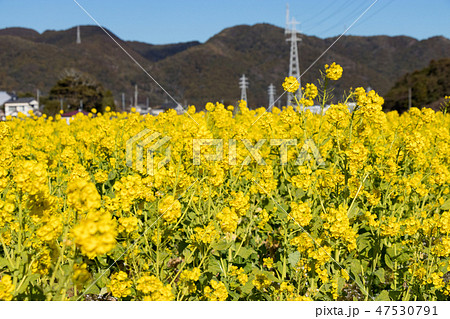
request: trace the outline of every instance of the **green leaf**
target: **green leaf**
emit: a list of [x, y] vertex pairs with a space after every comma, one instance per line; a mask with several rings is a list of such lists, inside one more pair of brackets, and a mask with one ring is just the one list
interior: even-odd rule
[[100, 289], [96, 285], [92, 285], [89, 289], [84, 292], [84, 295], [89, 294], [93, 294], [97, 295], [100, 294]]
[[222, 241], [212, 245], [212, 248], [216, 250], [221, 251], [227, 250], [231, 246], [233, 242]]
[[212, 255], [209, 259], [207, 266], [207, 272], [209, 272], [213, 274], [221, 273], [220, 261], [215, 258]]
[[9, 261], [5, 258], [0, 258], [0, 269], [5, 268], [3, 267], [9, 266]]
[[110, 181], [115, 179], [117, 175], [115, 171], [116, 170], [113, 170], [109, 172], [108, 176], [108, 180], [110, 180]]
[[274, 206], [274, 205], [273, 201], [269, 201], [267, 205], [263, 208], [267, 209], [265, 210], [269, 212], [273, 210]]
[[348, 219], [352, 219], [354, 217], [358, 214], [359, 214], [360, 210], [356, 205], [354, 206], [353, 206], [351, 210], [348, 213]]
[[385, 262], [388, 267], [393, 270], [394, 268], [391, 258], [390, 259], [389, 255], [386, 254], [385, 257]]
[[391, 260], [395, 258], [396, 258], [396, 254], [395, 251], [394, 246], [390, 246], [392, 247], [388, 247], [386, 250], [387, 255], [391, 258]]
[[300, 258], [300, 252], [298, 251], [296, 251], [288, 255], [288, 261], [292, 268], [294, 268], [297, 264]]
[[98, 256], [97, 259], [100, 265], [104, 267], [109, 267], [109, 265], [107, 261], [107, 257], [105, 256]]
[[194, 258], [194, 256], [192, 256], [192, 252], [190, 250], [186, 248], [183, 252], [183, 255], [185, 259], [185, 263], [187, 264], [191, 263]]
[[16, 294], [20, 294], [24, 292], [27, 288], [30, 282], [32, 282], [38, 279], [39, 278], [39, 274], [32, 274], [34, 275], [27, 276], [23, 283], [22, 283], [20, 287], [17, 291]]
[[345, 284], [345, 279], [342, 277], [338, 277], [338, 292], [340, 293], [342, 290]]
[[255, 275], [260, 274], [258, 275], [263, 275], [268, 279], [275, 282], [280, 282], [280, 280], [279, 279], [275, 277], [273, 273], [269, 271], [260, 270], [258, 269], [254, 269], [253, 272]]
[[237, 255], [245, 259], [249, 257], [249, 256], [255, 252], [252, 248], [248, 248], [242, 247], [239, 250], [239, 251]]
[[356, 259], [353, 259], [350, 264], [351, 272], [356, 276], [358, 276], [361, 272], [362, 270], [360, 261]]
[[440, 210], [450, 210], [450, 198], [442, 204], [440, 208], [442, 209]]
[[376, 277], [380, 280], [381, 283], [384, 283], [385, 281], [385, 272], [383, 268], [378, 269], [375, 273], [374, 273]]
[[384, 290], [376, 297], [376, 301], [390, 301], [389, 292], [385, 290]]
[[253, 279], [251, 278], [250, 277], [246, 284], [242, 287], [242, 290], [241, 290], [243, 294], [250, 294], [254, 286], [252, 282], [253, 282]]
[[197, 216], [195, 212], [193, 211], [191, 211], [187, 213], [187, 216], [189, 220], [193, 221], [197, 220]]
[[371, 246], [370, 243], [370, 238], [371, 234], [368, 232], [366, 233], [364, 233], [358, 236], [357, 241], [358, 252], [360, 252], [364, 250], [366, 248]]

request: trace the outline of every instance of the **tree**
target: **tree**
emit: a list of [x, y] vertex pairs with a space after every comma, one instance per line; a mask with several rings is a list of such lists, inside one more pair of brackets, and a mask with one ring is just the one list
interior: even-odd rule
[[82, 101], [83, 109], [89, 111], [93, 108], [95, 108], [99, 111], [103, 111], [104, 107], [108, 105], [114, 107], [114, 102], [111, 98], [112, 95], [110, 91], [105, 91], [101, 83], [92, 78], [91, 76], [73, 69], [64, 71], [63, 75], [51, 89], [49, 95], [50, 100], [58, 100], [63, 99], [64, 103], [64, 110], [75, 110], [79, 108]]

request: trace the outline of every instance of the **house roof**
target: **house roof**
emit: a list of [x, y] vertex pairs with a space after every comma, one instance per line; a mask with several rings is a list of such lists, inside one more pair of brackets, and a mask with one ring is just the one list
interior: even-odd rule
[[4, 91], [0, 91], [0, 105], [2, 105], [11, 98], [11, 95]]
[[60, 116], [65, 117], [72, 117], [79, 113], [83, 113], [84, 115], [88, 115], [89, 113], [85, 111], [75, 110], [77, 111], [73, 111], [65, 113]]
[[36, 100], [32, 97], [26, 97], [24, 98], [12, 98], [5, 102], [5, 104], [10, 103], [29, 103]]
[[159, 106], [153, 107], [156, 109], [164, 109], [166, 110], [171, 109], [175, 109], [177, 106], [177, 104], [173, 102], [166, 102], [164, 103]]

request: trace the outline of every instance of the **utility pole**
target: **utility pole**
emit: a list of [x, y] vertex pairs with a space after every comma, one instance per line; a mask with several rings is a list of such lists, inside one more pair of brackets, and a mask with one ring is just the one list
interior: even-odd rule
[[412, 106], [412, 90], [410, 86], [408, 89], [408, 110], [410, 110]]
[[137, 107], [138, 105], [138, 87], [136, 83], [135, 86], [135, 95], [134, 106]]
[[275, 86], [271, 83], [268, 88], [269, 101], [269, 105], [268, 112], [271, 112], [274, 104], [274, 98], [276, 93], [275, 88]]
[[77, 38], [76, 42], [77, 44], [81, 44], [81, 38], [80, 31], [80, 27], [78, 24], [77, 29]]
[[125, 93], [122, 93], [122, 111], [125, 112]]
[[62, 112], [63, 110], [63, 100], [64, 99], [60, 98], [60, 108]]
[[247, 94], [246, 89], [248, 88], [248, 84], [249, 84], [247, 79], [244, 73], [240, 79], [239, 84], [239, 85], [241, 89], [241, 100], [243, 100], [248, 103], [247, 98]]
[[287, 5], [286, 16], [286, 25], [285, 34], [290, 37], [285, 41], [291, 42], [290, 53], [289, 76], [295, 77], [298, 81], [300, 85], [298, 92], [292, 93], [288, 92], [287, 97], [287, 106], [292, 104], [293, 99], [294, 95], [299, 99], [302, 97], [301, 84], [299, 65], [299, 61], [298, 46], [297, 42], [300, 42], [301, 40], [298, 36], [299, 32], [296, 29], [296, 25], [299, 24], [294, 18], [290, 19], [289, 14], [289, 5]]
[[40, 91], [41, 90], [37, 89], [36, 93], [37, 97], [38, 107], [39, 110], [40, 104], [40, 100], [39, 102], [40, 98]]

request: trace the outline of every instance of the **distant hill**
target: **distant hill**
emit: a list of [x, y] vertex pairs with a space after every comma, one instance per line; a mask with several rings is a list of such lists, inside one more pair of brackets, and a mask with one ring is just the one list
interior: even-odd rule
[[179, 43], [164, 45], [154, 45], [142, 42], [134, 41], [126, 42], [130, 47], [141, 55], [149, 61], [154, 62], [161, 60], [194, 46], [202, 44], [200, 42], [196, 41], [187, 42], [183, 43]]
[[450, 57], [436, 61], [432, 60], [428, 66], [422, 69], [405, 75], [398, 80], [390, 91], [385, 95], [386, 107], [387, 110], [396, 110], [400, 112], [407, 110], [408, 106], [408, 91], [411, 87], [411, 106], [420, 108], [426, 106], [438, 110], [443, 100], [444, 96], [450, 95]]
[[[267, 105], [267, 88], [271, 82], [276, 85], [278, 95], [282, 93], [281, 84], [288, 71], [289, 55], [289, 45], [285, 40], [284, 29], [268, 24], [257, 24], [252, 26], [242, 25], [225, 29], [204, 43], [192, 42], [162, 45], [155, 45], [133, 41], [124, 41], [108, 31], [117, 42], [131, 55], [179, 102], [193, 104], [201, 107], [208, 101], [222, 101], [233, 104], [241, 96], [237, 80], [245, 72], [251, 84], [248, 93], [250, 106]], [[76, 69], [90, 74], [113, 92], [119, 105], [122, 91], [127, 95], [127, 104], [133, 94], [134, 84], [138, 84], [141, 104], [149, 97], [151, 105], [157, 105], [168, 99], [162, 91], [98, 26], [81, 26], [81, 45], [75, 44], [76, 28], [60, 31], [46, 31], [41, 34], [33, 30], [21, 28], [9, 28], [0, 30], [0, 90], [23, 92], [34, 92], [37, 88], [46, 93], [66, 69]], [[421, 41], [405, 36], [392, 37], [384, 36], [361, 37], [353, 36], [344, 36], [305, 74], [302, 83], [316, 81], [323, 64], [335, 61], [344, 67], [343, 79], [337, 82], [336, 94], [340, 95], [351, 86], [370, 86], [382, 94], [386, 94], [400, 76], [426, 67], [430, 61], [450, 57], [450, 40], [443, 37], [435, 37]], [[322, 52], [330, 46], [336, 38], [321, 39], [313, 36], [302, 35], [302, 41], [299, 48], [301, 70], [308, 68]]]

